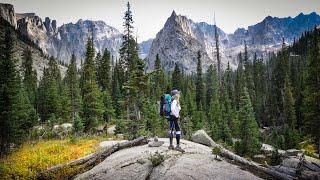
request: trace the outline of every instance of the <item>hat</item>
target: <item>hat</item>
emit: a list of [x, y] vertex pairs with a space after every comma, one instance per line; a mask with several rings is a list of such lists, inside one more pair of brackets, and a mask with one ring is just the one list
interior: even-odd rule
[[180, 94], [180, 91], [177, 89], [173, 89], [171, 92], [172, 95]]

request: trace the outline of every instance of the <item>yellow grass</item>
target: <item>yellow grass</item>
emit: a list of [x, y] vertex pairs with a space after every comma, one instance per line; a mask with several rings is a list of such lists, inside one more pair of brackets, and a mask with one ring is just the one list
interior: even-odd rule
[[67, 162], [87, 155], [96, 151], [98, 147], [98, 143], [102, 140], [99, 136], [94, 138], [82, 138], [75, 141], [69, 140], [54, 140], [40, 141], [35, 143], [29, 142], [24, 144], [17, 150], [8, 156], [0, 160], [0, 177], [6, 179], [33, 179], [37, 173], [45, 169], [58, 164]]

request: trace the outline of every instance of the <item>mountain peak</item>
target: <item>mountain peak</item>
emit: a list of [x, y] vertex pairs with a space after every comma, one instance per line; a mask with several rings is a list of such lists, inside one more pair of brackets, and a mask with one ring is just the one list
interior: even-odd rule
[[171, 14], [171, 17], [176, 17], [177, 15], [174, 9]]

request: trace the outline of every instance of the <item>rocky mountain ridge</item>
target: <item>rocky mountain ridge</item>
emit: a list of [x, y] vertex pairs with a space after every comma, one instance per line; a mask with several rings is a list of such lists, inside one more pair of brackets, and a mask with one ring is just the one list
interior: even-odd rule
[[78, 59], [78, 64], [80, 64], [81, 59], [84, 59], [85, 51], [85, 45], [88, 37], [91, 33], [91, 29], [93, 29], [93, 35], [95, 46], [95, 52], [102, 52], [107, 48], [113, 56], [118, 57], [118, 50], [120, 47], [122, 39], [122, 34], [115, 28], [108, 25], [102, 21], [80, 20], [75, 23], [70, 23], [57, 27], [57, 22], [46, 17], [44, 21], [34, 13], [22, 13], [24, 14], [15, 13], [13, 5], [0, 3], [0, 16], [23, 35], [32, 40], [35, 44], [39, 46], [45, 54], [54, 57], [67, 64], [73, 52]]
[[[146, 59], [148, 70], [153, 70], [155, 57], [157, 53], [163, 61], [163, 65], [167, 71], [171, 71], [173, 68], [175, 63], [179, 64], [188, 74], [196, 71], [196, 51], [200, 51], [203, 56], [203, 65], [205, 70], [210, 64], [215, 63], [215, 35], [214, 30], [215, 26], [204, 22], [196, 23], [186, 17], [187, 16], [178, 15], [173, 11], [171, 15], [167, 20], [164, 26], [159, 32], [151, 45], [149, 53]], [[224, 69], [229, 61], [232, 68], [237, 67], [237, 54], [244, 49], [244, 41], [248, 46], [248, 50], [251, 57], [255, 52], [259, 57], [266, 58], [270, 52], [276, 51], [281, 47], [282, 41], [282, 37], [284, 37], [286, 43], [289, 44], [293, 43], [294, 39], [298, 39], [304, 31], [309, 30], [320, 24], [320, 16], [314, 12], [309, 14], [305, 14], [301, 13], [297, 16], [293, 18], [291, 17], [281, 18], [268, 16], [261, 22], [248, 27], [248, 29], [240, 28], [231, 34], [227, 34], [217, 27], [219, 38], [219, 42], [222, 65]]]

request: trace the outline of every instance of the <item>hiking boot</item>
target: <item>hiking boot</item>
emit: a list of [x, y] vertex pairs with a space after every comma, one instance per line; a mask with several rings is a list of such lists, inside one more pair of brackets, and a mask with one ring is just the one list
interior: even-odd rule
[[177, 145], [175, 148], [175, 150], [182, 152], [182, 153], [185, 152], [180, 146], [181, 145]]
[[167, 148], [170, 150], [174, 149], [174, 147], [175, 146], [171, 145]]

